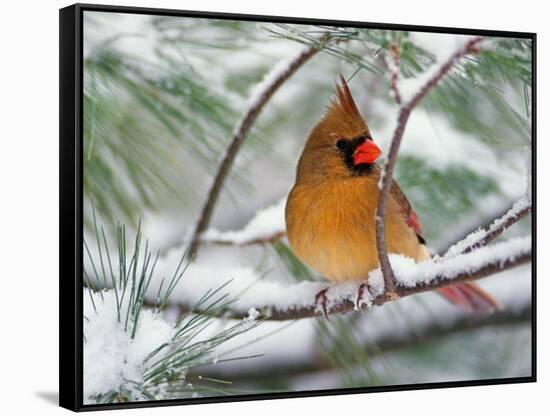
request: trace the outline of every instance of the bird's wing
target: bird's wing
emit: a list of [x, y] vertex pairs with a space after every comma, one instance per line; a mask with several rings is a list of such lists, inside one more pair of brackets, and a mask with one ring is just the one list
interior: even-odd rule
[[397, 203], [400, 210], [408, 226], [413, 229], [419, 239], [420, 243], [425, 244], [425, 240], [422, 234], [422, 226], [418, 217], [402, 190], [400, 188], [395, 180], [393, 180], [390, 192], [391, 195]]
[[[440, 294], [450, 301], [464, 310], [470, 312], [479, 312], [486, 313], [501, 309], [500, 304], [488, 293], [473, 282], [462, 282], [456, 284], [450, 285], [437, 289]], [[409, 227], [414, 230], [421, 244], [426, 244], [422, 234], [422, 228], [418, 217], [407, 198], [394, 180], [391, 189], [391, 195], [397, 203]]]
[[[468, 312], [481, 312], [486, 313], [501, 309], [500, 304], [488, 293], [473, 282], [463, 282], [439, 288], [437, 291], [451, 302]], [[422, 226], [418, 217], [412, 208], [411, 204], [397, 183], [393, 180], [390, 193], [397, 203], [408, 226], [412, 228], [416, 234], [420, 243], [425, 245], [426, 241], [422, 235]]]

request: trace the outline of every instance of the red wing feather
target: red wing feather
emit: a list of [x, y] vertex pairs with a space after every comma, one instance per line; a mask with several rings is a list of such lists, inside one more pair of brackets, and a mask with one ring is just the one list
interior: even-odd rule
[[406, 221], [407, 225], [413, 229], [416, 233], [417, 235], [421, 236], [422, 234], [422, 227], [420, 223], [419, 219], [415, 212], [411, 209], [411, 210], [408, 217]]
[[[485, 313], [494, 311], [500, 309], [500, 306], [494, 298], [473, 282], [463, 282], [443, 287], [438, 289], [439, 293], [454, 304], [469, 312], [480, 312]], [[422, 227], [418, 217], [412, 208], [410, 203], [395, 181], [392, 181], [391, 194], [397, 203], [408, 226], [415, 231], [420, 243], [424, 244], [424, 239], [422, 235]]]
[[398, 204], [402, 214], [408, 226], [413, 229], [418, 237], [420, 242], [423, 243], [425, 241], [422, 234], [422, 227], [419, 219], [417, 215], [413, 209], [410, 203], [403, 192], [400, 188], [395, 180], [393, 180], [391, 189], [390, 191], [392, 196]]

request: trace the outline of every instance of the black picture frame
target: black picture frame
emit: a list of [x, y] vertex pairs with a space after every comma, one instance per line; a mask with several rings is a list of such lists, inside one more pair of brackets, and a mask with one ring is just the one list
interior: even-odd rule
[[59, 116], [60, 136], [59, 187], [60, 191], [59, 302], [59, 402], [60, 406], [75, 411], [133, 408], [288, 398], [395, 391], [518, 383], [529, 383], [537, 381], [536, 342], [536, 307], [537, 301], [536, 278], [536, 255], [532, 262], [532, 307], [531, 311], [532, 339], [532, 376], [451, 382], [437, 382], [420, 384], [266, 394], [237, 395], [226, 397], [182, 399], [111, 404], [83, 405], [83, 342], [82, 338], [83, 320], [83, 284], [82, 280], [83, 262], [83, 170], [82, 166], [83, 114], [83, 12], [88, 11], [224, 19], [265, 22], [332, 25], [337, 26], [474, 35], [523, 38], [532, 40], [532, 74], [533, 78], [532, 99], [532, 193], [533, 209], [531, 219], [532, 223], [533, 249], [536, 254], [536, 114], [536, 33], [409, 25], [273, 16], [238, 14], [85, 4], [76, 4], [60, 9], [59, 16], [59, 95], [60, 99]]

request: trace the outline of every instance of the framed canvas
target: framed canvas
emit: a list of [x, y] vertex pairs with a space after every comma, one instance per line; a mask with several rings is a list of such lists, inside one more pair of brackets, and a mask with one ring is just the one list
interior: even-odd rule
[[60, 11], [60, 405], [73, 410], [91, 410], [528, 382], [536, 381], [535, 213], [536, 35], [529, 33], [247, 15], [75, 4]]

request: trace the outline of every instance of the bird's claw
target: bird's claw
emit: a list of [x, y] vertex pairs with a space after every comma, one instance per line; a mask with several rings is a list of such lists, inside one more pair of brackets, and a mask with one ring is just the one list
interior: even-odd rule
[[360, 285], [358, 289], [357, 296], [355, 304], [355, 310], [360, 311], [362, 310], [362, 306], [364, 303], [364, 299], [365, 291], [367, 291], [371, 296], [372, 294], [371, 288], [368, 282], [365, 282]]
[[315, 309], [318, 310], [320, 309], [322, 311], [324, 318], [328, 321], [330, 320], [328, 315], [327, 304], [327, 296], [326, 294], [329, 288], [325, 288], [317, 293], [315, 297]]

